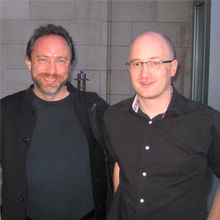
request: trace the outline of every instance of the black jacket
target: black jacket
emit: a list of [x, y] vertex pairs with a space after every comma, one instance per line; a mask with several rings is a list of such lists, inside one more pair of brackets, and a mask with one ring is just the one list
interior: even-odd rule
[[[33, 135], [36, 122], [36, 111], [32, 104], [33, 102], [34, 96], [32, 91], [33, 85], [28, 89], [6, 97], [1, 100], [1, 157], [3, 181], [2, 186], [2, 216], [4, 220], [25, 220], [27, 194], [27, 188], [25, 167], [26, 157]], [[87, 138], [89, 146], [93, 192], [96, 217], [97, 220], [104, 220], [106, 212], [107, 188], [107, 178], [106, 169], [108, 172], [108, 167], [106, 165], [104, 145], [104, 140], [101, 133], [102, 131], [102, 118], [105, 111], [108, 106], [106, 102], [95, 93], [89, 92], [82, 92], [73, 87], [68, 81], [67, 88], [70, 93], [78, 117]]]

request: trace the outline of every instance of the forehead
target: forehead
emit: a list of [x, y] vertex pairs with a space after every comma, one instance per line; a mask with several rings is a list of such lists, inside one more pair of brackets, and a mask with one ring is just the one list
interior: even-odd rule
[[129, 60], [133, 60], [137, 59], [144, 60], [155, 58], [159, 58], [163, 59], [167, 57], [169, 54], [169, 52], [168, 47], [165, 41], [160, 35], [156, 34], [144, 34], [146, 35], [142, 35], [136, 38], [132, 44], [131, 44], [129, 56]]
[[38, 50], [51, 49], [56, 50], [54, 49], [61, 50], [70, 50], [69, 47], [68, 43], [66, 41], [63, 37], [56, 35], [50, 35], [46, 36], [43, 36], [38, 39], [37, 40], [34, 45], [33, 50], [33, 51]]

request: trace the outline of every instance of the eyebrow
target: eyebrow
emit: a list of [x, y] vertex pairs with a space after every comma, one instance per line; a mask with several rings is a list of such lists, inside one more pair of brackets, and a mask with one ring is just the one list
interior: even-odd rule
[[[43, 57], [44, 57], [48, 58], [49, 56], [41, 54], [35, 56], [38, 58]], [[59, 56], [55, 58], [59, 59], [62, 58], [66, 60], [68, 60], [67, 56]]]
[[[151, 57], [147, 60], [153, 60], [154, 59], [161, 60], [162, 58], [157, 56], [155, 57]], [[135, 59], [133, 59], [129, 62], [139, 61], [141, 60], [137, 58]]]
[[149, 59], [163, 59], [161, 57], [157, 56], [156, 57], [152, 57]]

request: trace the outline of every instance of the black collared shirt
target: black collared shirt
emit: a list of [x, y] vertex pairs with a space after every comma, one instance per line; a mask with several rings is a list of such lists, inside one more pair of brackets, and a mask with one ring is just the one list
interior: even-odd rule
[[133, 97], [110, 107], [105, 115], [105, 122], [107, 133], [109, 155], [112, 161], [119, 163], [120, 169], [120, 183], [117, 192], [115, 193], [111, 209], [109, 213], [108, 220], [132, 220], [136, 219], [145, 220], [205, 220], [205, 203], [208, 190], [210, 184], [212, 169], [219, 178], [220, 176], [220, 114], [211, 108], [192, 101], [183, 97], [174, 90], [171, 102], [164, 117], [160, 115], [151, 120], [147, 117], [141, 114], [135, 113], [132, 108]]

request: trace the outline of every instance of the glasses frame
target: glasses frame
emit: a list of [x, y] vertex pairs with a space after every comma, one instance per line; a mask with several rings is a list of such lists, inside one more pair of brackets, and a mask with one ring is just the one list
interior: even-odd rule
[[[141, 63], [141, 70], [143, 68], [143, 64], [146, 64], [147, 67], [149, 67], [148, 64], [150, 62], [154, 62], [153, 59], [152, 61], [148, 61], [140, 62], [138, 63]], [[157, 61], [161, 61], [163, 66], [164, 63], [170, 63], [174, 61], [175, 59], [172, 60], [166, 60], [168, 61], [159, 60], [154, 60]], [[126, 65], [129, 70], [131, 70], [130, 65], [132, 62], [127, 62]]]

